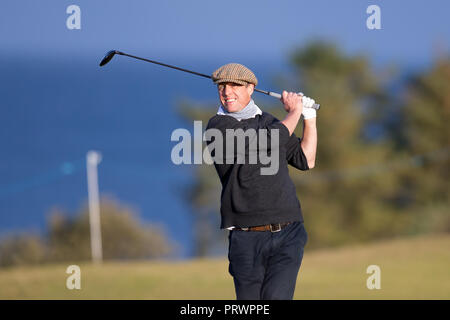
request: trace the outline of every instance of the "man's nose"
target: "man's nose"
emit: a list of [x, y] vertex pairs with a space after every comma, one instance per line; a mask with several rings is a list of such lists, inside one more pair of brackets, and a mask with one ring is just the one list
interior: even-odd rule
[[231, 93], [232, 93], [232, 86], [228, 84], [227, 83], [224, 87], [224, 94], [227, 95]]

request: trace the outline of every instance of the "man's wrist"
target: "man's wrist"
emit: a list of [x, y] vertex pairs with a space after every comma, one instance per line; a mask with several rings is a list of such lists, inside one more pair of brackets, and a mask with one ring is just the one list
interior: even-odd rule
[[312, 117], [314, 118], [304, 119], [304, 122], [305, 126], [316, 126], [316, 117]]
[[296, 115], [300, 116], [302, 114], [302, 110], [299, 108], [294, 108], [296, 109], [292, 109], [287, 113], [289, 114]]

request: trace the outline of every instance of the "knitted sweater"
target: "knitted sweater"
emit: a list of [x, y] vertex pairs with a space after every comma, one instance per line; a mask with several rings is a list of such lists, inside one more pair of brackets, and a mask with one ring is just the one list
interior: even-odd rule
[[[206, 130], [217, 129], [222, 133], [223, 139], [222, 155], [226, 154], [226, 149], [231, 140], [225, 138], [227, 129], [242, 129], [244, 132], [249, 129], [254, 129], [258, 132], [266, 132], [267, 149], [271, 149], [271, 138], [276, 137], [271, 130], [278, 129], [279, 142], [277, 141], [279, 167], [277, 173], [267, 175], [261, 174], [261, 169], [271, 164], [262, 164], [258, 156], [257, 164], [253, 164], [246, 158], [244, 164], [237, 161], [237, 141], [234, 137], [234, 160], [231, 164], [229, 159], [220, 161], [215, 156], [219, 149], [214, 150], [218, 146], [212, 147], [214, 140], [207, 142], [214, 164], [222, 185], [221, 200], [221, 228], [227, 228], [232, 226], [243, 227], [255, 226], [276, 223], [299, 221], [303, 222], [303, 218], [300, 203], [296, 195], [296, 189], [289, 175], [288, 164], [300, 170], [309, 170], [307, 161], [300, 144], [301, 140], [293, 134], [290, 136], [287, 127], [269, 113], [263, 112], [262, 115], [256, 115], [256, 117], [239, 121], [228, 115], [215, 115], [209, 120]], [[250, 138], [245, 140], [245, 155], [249, 156]], [[253, 137], [260, 142], [260, 136], [257, 135]], [[271, 157], [273, 150], [266, 150]]]

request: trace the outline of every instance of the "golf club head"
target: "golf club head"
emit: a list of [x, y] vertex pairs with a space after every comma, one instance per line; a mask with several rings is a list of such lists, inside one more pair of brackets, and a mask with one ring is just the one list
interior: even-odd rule
[[99, 66], [103, 66], [107, 64], [113, 57], [117, 52], [116, 50], [112, 50], [108, 52], [107, 52], [103, 59], [101, 61], [99, 65]]

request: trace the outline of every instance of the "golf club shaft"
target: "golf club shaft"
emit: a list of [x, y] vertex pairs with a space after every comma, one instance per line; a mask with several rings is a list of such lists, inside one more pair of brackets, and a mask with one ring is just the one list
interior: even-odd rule
[[147, 59], [135, 56], [125, 53], [118, 51], [116, 51], [116, 54], [118, 54], [130, 57], [152, 63], [175, 69], [177, 70], [186, 72], [200, 76], [211, 79], [211, 76], [193, 71], [170, 65], [163, 63]]
[[[193, 71], [178, 67], [148, 59], [139, 57], [122, 52], [116, 50], [115, 53], [116, 54], [127, 56], [136, 59], [156, 64], [174, 69], [185, 72], [200, 76], [206, 78], [211, 79], [211, 76]], [[256, 91], [276, 98], [281, 99], [281, 94], [275, 92], [267, 91], [255, 88], [254, 87], [254, 91]], [[319, 110], [320, 106], [320, 104], [314, 104], [314, 105], [310, 107], [313, 108], [317, 110]]]

